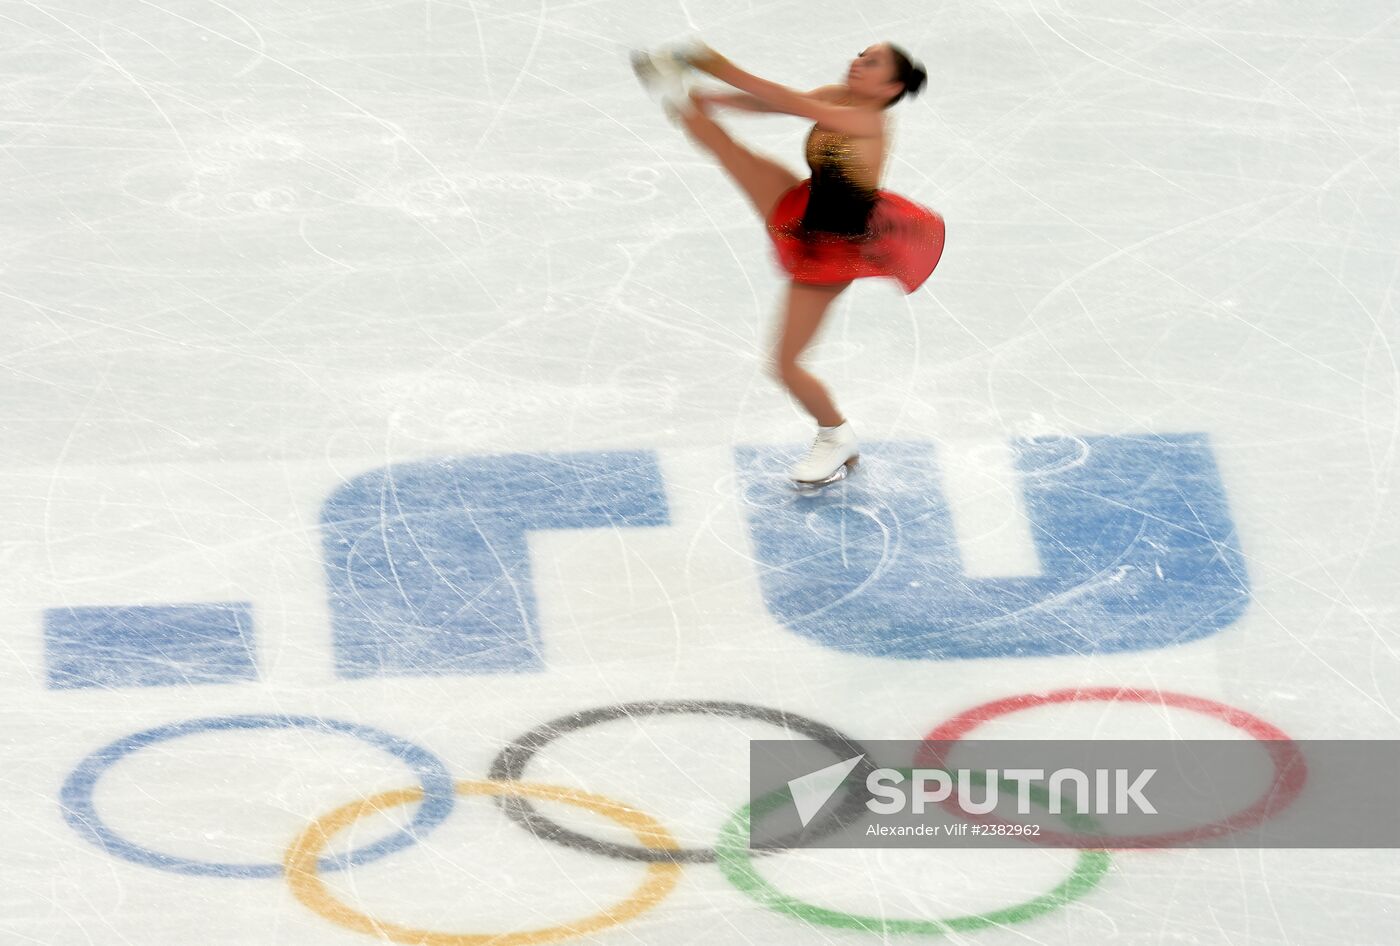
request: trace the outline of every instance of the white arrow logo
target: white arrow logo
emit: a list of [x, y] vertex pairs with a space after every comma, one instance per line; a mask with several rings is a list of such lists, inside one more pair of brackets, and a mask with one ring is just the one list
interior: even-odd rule
[[788, 782], [789, 790], [803, 827], [807, 826], [846, 779], [850, 773], [863, 758], [863, 754], [831, 765]]

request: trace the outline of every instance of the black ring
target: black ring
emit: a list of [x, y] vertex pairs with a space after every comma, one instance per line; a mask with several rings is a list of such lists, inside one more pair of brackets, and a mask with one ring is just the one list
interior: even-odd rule
[[[493, 761], [488, 778], [498, 781], [523, 781], [525, 768], [536, 753], [560, 736], [604, 722], [631, 717], [677, 714], [694, 714], [750, 719], [786, 728], [826, 747], [837, 760], [863, 756], [849, 777], [863, 788], [867, 774], [875, 769], [862, 745], [829, 726], [794, 713], [738, 702], [683, 700], [661, 700], [609, 705], [564, 716], [539, 726], [508, 744]], [[718, 857], [713, 849], [657, 849], [600, 840], [569, 830], [542, 814], [523, 797], [498, 796], [496, 801], [509, 817], [538, 837], [576, 849], [628, 861], [650, 863], [713, 863]], [[801, 832], [801, 839], [819, 838], [842, 827], [864, 811], [864, 791], [848, 791], [844, 800]], [[797, 834], [755, 846], [754, 850], [768, 853], [797, 845]]]

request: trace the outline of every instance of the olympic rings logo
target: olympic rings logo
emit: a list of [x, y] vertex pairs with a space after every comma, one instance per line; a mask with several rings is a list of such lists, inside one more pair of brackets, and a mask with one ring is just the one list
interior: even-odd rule
[[[748, 847], [750, 820], [766, 817], [783, 798], [776, 793], [738, 810], [722, 828], [714, 848], [682, 848], [661, 822], [629, 804], [577, 789], [531, 782], [524, 777], [530, 759], [560, 736], [614, 720], [663, 715], [716, 716], [770, 723], [822, 744], [840, 759], [862, 753], [858, 743], [834, 728], [798, 714], [745, 703], [708, 701], [650, 701], [605, 706], [556, 719], [515, 739], [497, 755], [486, 780], [454, 781], [443, 762], [428, 749], [371, 726], [306, 716], [248, 715], [192, 719], [139, 732], [113, 742], [83, 759], [62, 785], [60, 800], [65, 821], [82, 837], [111, 854], [137, 864], [186, 875], [243, 878], [285, 877], [298, 901], [340, 927], [396, 942], [435, 946], [530, 946], [580, 937], [622, 924], [656, 907], [677, 887], [684, 864], [715, 863], [734, 888], [765, 907], [808, 924], [887, 935], [964, 932], [1028, 921], [1085, 896], [1098, 885], [1110, 865], [1108, 850], [1080, 848], [1068, 877], [1044, 894], [995, 911], [934, 920], [895, 919], [840, 912], [782, 893], [755, 868], [755, 856], [776, 853]], [[114, 764], [149, 747], [197, 733], [292, 728], [352, 736], [400, 760], [416, 774], [419, 784], [348, 803], [314, 820], [292, 841], [280, 863], [234, 864], [194, 860], [161, 852], [125, 839], [101, 819], [94, 802], [95, 786]], [[419, 929], [374, 918], [334, 898], [322, 875], [375, 861], [414, 844], [450, 817], [458, 796], [491, 796], [506, 815], [544, 841], [645, 866], [642, 879], [631, 893], [605, 911], [554, 926], [497, 933], [449, 933]], [[1256, 823], [1283, 808], [1301, 791], [1306, 775], [1298, 748], [1282, 730], [1243, 710], [1203, 698], [1165, 691], [1094, 688], [1015, 696], [978, 705], [933, 728], [924, 740], [946, 748], [972, 729], [995, 718], [1029, 708], [1081, 701], [1102, 701], [1160, 705], [1193, 711], [1230, 724], [1263, 743], [1281, 773], [1261, 801], [1226, 821], [1171, 836], [1216, 836]], [[412, 804], [419, 806], [407, 826], [377, 842], [336, 857], [323, 856], [334, 838], [368, 815]], [[531, 800], [561, 803], [587, 810], [626, 828], [638, 842], [630, 845], [588, 837], [555, 823], [531, 805]], [[846, 814], [840, 804], [824, 818], [835, 825]], [[1159, 838], [1146, 838], [1142, 846], [1164, 842]]]

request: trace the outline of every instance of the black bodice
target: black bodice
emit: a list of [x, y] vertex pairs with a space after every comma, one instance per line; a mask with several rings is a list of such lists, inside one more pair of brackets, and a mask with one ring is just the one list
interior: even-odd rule
[[850, 236], [866, 234], [877, 196], [876, 189], [865, 182], [870, 175], [859, 163], [848, 136], [814, 128], [807, 140], [806, 155], [811, 174], [810, 196], [802, 222], [804, 230]]

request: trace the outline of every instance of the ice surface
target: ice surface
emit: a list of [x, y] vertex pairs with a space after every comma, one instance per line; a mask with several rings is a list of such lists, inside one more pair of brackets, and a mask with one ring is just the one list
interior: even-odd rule
[[[897, 941], [902, 934], [812, 925], [748, 898], [713, 863], [654, 870], [534, 838], [477, 794], [410, 848], [381, 850], [426, 805], [388, 803], [330, 837], [327, 854], [382, 853], [323, 878], [342, 912], [309, 910], [276, 866], [311, 822], [360, 799], [435, 779], [484, 780], [505, 744], [547, 721], [634, 700], [732, 701], [799, 714], [859, 739], [910, 739], [987, 700], [1070, 687], [1127, 687], [1193, 694], [1247, 710], [1298, 738], [1400, 738], [1397, 279], [1400, 275], [1400, 18], [1388, 2], [797, 2], [172, 0], [7, 2], [0, 39], [0, 430], [0, 641], [0, 940], [21, 945], [324, 946], [374, 941], [349, 915], [461, 935], [568, 925], [623, 901], [650, 875], [676, 887], [644, 913], [578, 939], [603, 944], [795, 944]], [[898, 106], [886, 187], [940, 210], [949, 225], [944, 260], [919, 293], [863, 283], [845, 294], [810, 359], [869, 446], [857, 476], [820, 497], [796, 499], [776, 479], [810, 428], [764, 371], [782, 284], [745, 200], [636, 86], [625, 52], [693, 35], [774, 80], [806, 88], [837, 80], [865, 44], [893, 38], [928, 63], [927, 94]], [[1393, 944], [1400, 941], [1393, 851], [1119, 852], [1094, 890], [1042, 916], [948, 935], [964, 944]], [[785, 735], [772, 721], [700, 712], [621, 719], [564, 735], [530, 760], [527, 777], [633, 804], [689, 848], [708, 848], [746, 797], [747, 740]], [[1074, 866], [1073, 851], [784, 853], [758, 869], [793, 898], [882, 920], [941, 918], [997, 910], [1049, 892]], [[1021, 712], [985, 730], [994, 737], [1219, 737], [1229, 728], [1184, 710], [1093, 702]], [[795, 118], [724, 116], [740, 139], [797, 167], [804, 125]], [[574, 802], [538, 801], [549, 816], [596, 838], [635, 844], [631, 830]]]

